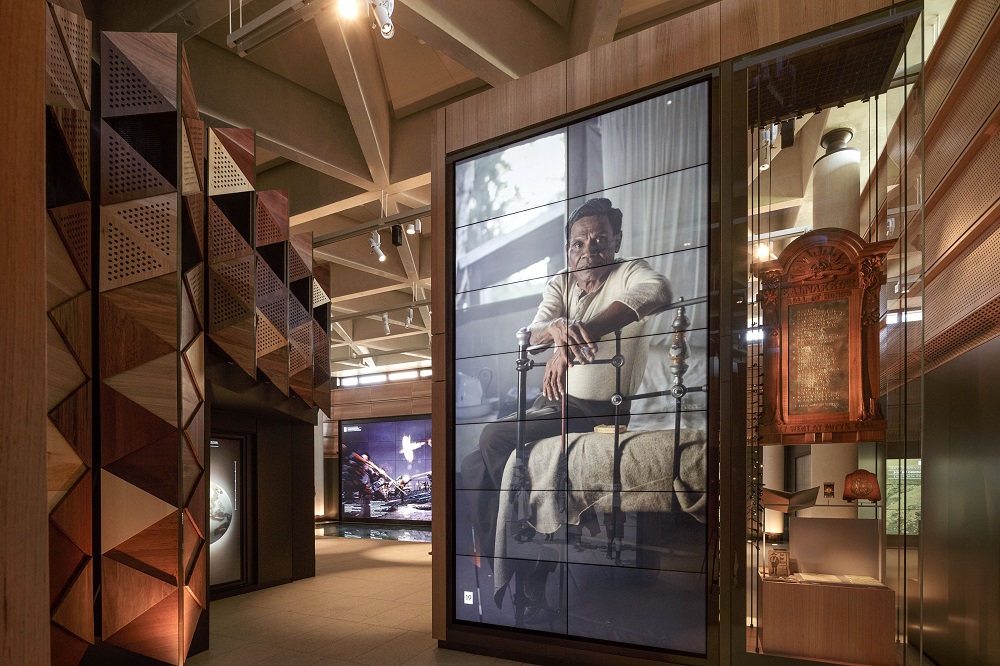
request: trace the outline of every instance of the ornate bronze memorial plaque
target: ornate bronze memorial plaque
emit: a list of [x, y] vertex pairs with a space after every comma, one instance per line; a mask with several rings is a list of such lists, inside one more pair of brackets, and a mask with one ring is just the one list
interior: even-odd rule
[[820, 229], [801, 236], [784, 249], [778, 259], [762, 264], [758, 271], [760, 282], [759, 297], [763, 311], [764, 379], [760, 431], [763, 444], [807, 444], [823, 442], [879, 441], [887, 426], [878, 403], [879, 379], [879, 288], [885, 283], [884, 260], [895, 241], [868, 243], [850, 231], [838, 229]]

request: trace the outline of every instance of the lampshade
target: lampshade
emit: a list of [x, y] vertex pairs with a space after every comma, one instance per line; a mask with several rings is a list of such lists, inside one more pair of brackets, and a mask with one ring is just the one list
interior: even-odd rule
[[882, 497], [879, 483], [875, 474], [869, 471], [863, 469], [859, 469], [845, 476], [843, 499], [848, 501], [861, 500], [879, 501]]

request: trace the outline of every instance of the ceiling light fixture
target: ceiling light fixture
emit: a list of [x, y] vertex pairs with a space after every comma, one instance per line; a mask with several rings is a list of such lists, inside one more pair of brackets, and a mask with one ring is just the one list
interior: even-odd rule
[[380, 262], [383, 262], [387, 259], [381, 248], [379, 232], [377, 230], [372, 232], [372, 237], [368, 240], [371, 250], [371, 252], [375, 254]]
[[422, 227], [421, 221], [419, 218], [414, 221], [406, 224], [406, 234], [411, 235], [421, 233]]
[[394, 0], [368, 0], [368, 3], [374, 15], [373, 29], [378, 29], [383, 37], [386, 39], [392, 38], [394, 34], [394, 25], [391, 19], [394, 7]]
[[[311, 20], [332, 4], [332, 0], [284, 0], [258, 17], [244, 24], [242, 22], [242, 2], [240, 8], [240, 28], [231, 31], [227, 38], [227, 44], [243, 58], [300, 25]], [[232, 4], [230, 4], [230, 16], [232, 16]]]
[[409, 329], [412, 323], [414, 315], [413, 308], [411, 307], [407, 309], [407, 314], [404, 320], [404, 328]]
[[401, 225], [393, 225], [391, 228], [391, 240], [393, 245], [397, 247], [402, 246], [403, 242], [403, 230]]
[[341, 17], [348, 20], [356, 18], [358, 13], [357, 0], [338, 0], [338, 12]]
[[390, 324], [389, 319], [388, 312], [383, 312], [382, 316], [382, 320], [386, 336], [391, 334]]

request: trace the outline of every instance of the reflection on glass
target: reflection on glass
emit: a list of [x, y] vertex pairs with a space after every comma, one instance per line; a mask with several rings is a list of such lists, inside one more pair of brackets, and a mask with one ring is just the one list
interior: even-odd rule
[[[707, 326], [709, 196], [707, 84], [699, 84], [456, 164], [455, 461], [456, 618], [695, 653], [706, 649], [705, 579], [707, 556]], [[608, 612], [624, 603], [634, 585], [654, 587], [661, 600], [638, 613]]]

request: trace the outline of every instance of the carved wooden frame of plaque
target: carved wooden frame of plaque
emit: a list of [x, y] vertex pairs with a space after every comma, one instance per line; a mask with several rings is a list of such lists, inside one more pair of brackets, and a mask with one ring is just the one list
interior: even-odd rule
[[[879, 404], [879, 290], [885, 282], [884, 259], [896, 240], [868, 243], [851, 231], [831, 228], [811, 231], [792, 242], [777, 259], [759, 265], [759, 299], [763, 314], [763, 358], [764, 378], [760, 427], [761, 444], [799, 444], [876, 441], [883, 438], [887, 424]], [[792, 335], [809, 340], [793, 349], [790, 343]], [[793, 317], [801, 322], [801, 330], [792, 324]], [[800, 378], [807, 365], [810, 374]], [[846, 312], [846, 321], [838, 321]]]

